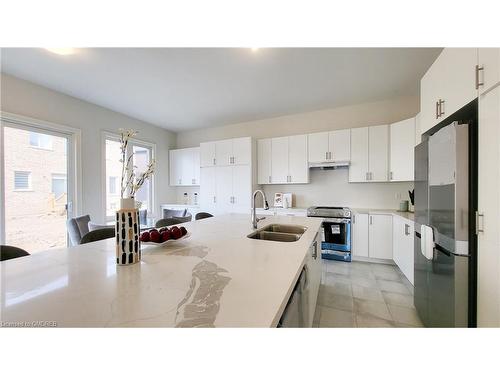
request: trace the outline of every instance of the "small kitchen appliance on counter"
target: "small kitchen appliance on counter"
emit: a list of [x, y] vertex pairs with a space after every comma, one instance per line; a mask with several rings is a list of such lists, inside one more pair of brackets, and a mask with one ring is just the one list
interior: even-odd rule
[[322, 237], [321, 244], [322, 258], [327, 259], [351, 262], [351, 209], [343, 207], [328, 207], [315, 206], [307, 208], [307, 217], [319, 217], [324, 218], [322, 225]]

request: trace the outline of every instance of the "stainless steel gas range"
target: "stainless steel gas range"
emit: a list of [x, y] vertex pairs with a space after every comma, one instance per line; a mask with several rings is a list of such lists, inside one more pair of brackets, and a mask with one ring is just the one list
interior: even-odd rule
[[322, 240], [321, 244], [322, 258], [350, 262], [351, 260], [351, 209], [344, 207], [334, 207], [315, 206], [307, 208], [307, 216], [324, 218], [322, 226]]

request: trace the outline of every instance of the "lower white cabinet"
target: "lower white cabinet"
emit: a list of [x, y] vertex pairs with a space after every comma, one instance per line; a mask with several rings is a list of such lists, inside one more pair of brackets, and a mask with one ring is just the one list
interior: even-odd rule
[[320, 286], [321, 282], [322, 271], [321, 250], [321, 237], [318, 231], [309, 250], [308, 257], [307, 268], [308, 266], [308, 274], [307, 276], [309, 285], [309, 289], [307, 294], [309, 311], [308, 309], [308, 322], [307, 327], [312, 327], [315, 312], [317, 305], [317, 300]]
[[362, 214], [354, 213], [352, 220], [352, 255], [360, 257], [369, 257], [369, 251], [368, 230], [369, 214]]
[[393, 259], [392, 233], [393, 229], [392, 224], [392, 215], [376, 214], [370, 214], [369, 217], [369, 257], [381, 259]]
[[354, 213], [352, 223], [353, 227], [352, 232], [352, 256], [365, 257], [388, 260], [393, 258], [392, 219], [392, 215], [388, 214], [378, 214]]
[[414, 222], [396, 215], [393, 218], [393, 259], [396, 264], [411, 283], [412, 285], [414, 282]]

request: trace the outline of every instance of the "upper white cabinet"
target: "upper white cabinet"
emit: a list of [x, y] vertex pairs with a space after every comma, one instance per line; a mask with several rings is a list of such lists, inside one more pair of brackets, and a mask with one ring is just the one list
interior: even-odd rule
[[296, 135], [298, 136], [282, 137], [267, 139], [262, 139], [258, 141], [258, 184], [265, 184], [309, 183], [309, 171], [307, 157], [308, 157], [307, 148], [307, 135]]
[[369, 242], [369, 257], [381, 259], [393, 259], [393, 246], [392, 242], [393, 238], [392, 233], [393, 229], [392, 224], [392, 215], [374, 214], [369, 214], [369, 232], [368, 236]]
[[412, 181], [414, 178], [414, 157], [415, 135], [415, 118], [411, 118], [390, 125], [390, 170], [389, 177], [391, 181]]
[[205, 142], [200, 144], [201, 162], [201, 167], [235, 165], [247, 165], [251, 163], [252, 145], [251, 137], [240, 138], [230, 139], [212, 142]]
[[478, 50], [471, 48], [445, 48], [435, 61], [421, 80], [421, 121], [420, 126], [422, 134], [468, 103], [476, 98], [478, 93], [478, 87], [476, 70], [478, 63]]
[[476, 82], [479, 90], [479, 94], [483, 94], [499, 83], [500, 83], [500, 48], [478, 48], [478, 64], [476, 70]]
[[200, 184], [200, 150], [199, 146], [194, 148], [190, 148], [174, 150], [170, 150], [169, 154], [170, 178], [170, 186], [194, 186]]
[[335, 162], [346, 161], [350, 161], [350, 135], [351, 129], [342, 129], [333, 131], [308, 134], [308, 159], [309, 163]]
[[351, 129], [351, 151], [349, 173], [349, 182], [379, 182], [388, 181], [388, 167], [389, 145], [389, 126], [386, 125], [368, 127]]

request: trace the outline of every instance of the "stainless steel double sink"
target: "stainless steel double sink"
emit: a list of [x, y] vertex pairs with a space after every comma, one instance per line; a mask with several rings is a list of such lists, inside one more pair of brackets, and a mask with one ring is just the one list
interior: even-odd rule
[[302, 235], [307, 229], [307, 227], [296, 225], [275, 224], [271, 224], [259, 229], [248, 235], [247, 237], [252, 239], [273, 241], [284, 242], [294, 242], [299, 240]]

